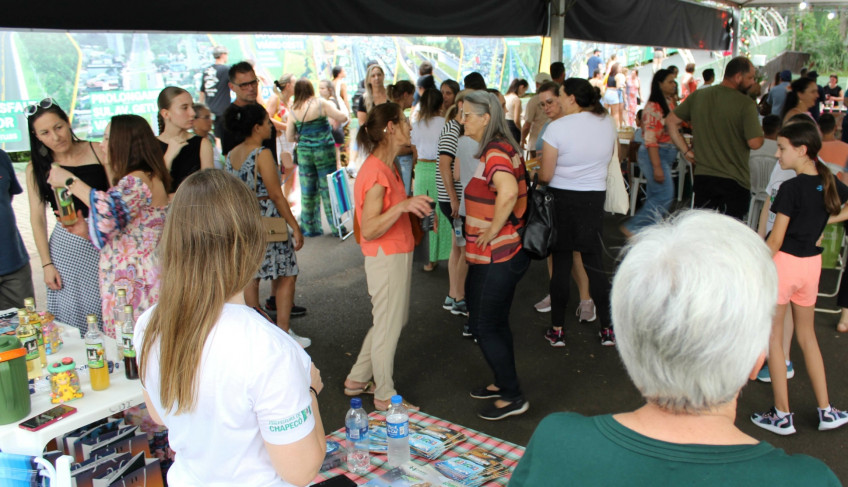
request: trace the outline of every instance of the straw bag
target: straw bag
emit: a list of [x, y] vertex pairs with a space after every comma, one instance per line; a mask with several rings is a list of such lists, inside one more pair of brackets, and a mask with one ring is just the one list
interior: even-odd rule
[[[262, 221], [267, 244], [268, 243], [277, 242], [283, 242], [288, 240], [288, 228], [287, 223], [283, 217], [268, 217], [262, 216]], [[257, 176], [257, 164], [254, 160], [254, 192], [256, 194], [258, 177]]]

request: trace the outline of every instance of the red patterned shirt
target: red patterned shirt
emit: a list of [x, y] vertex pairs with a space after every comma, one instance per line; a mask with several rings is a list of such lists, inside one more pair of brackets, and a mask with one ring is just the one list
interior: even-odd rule
[[[525, 165], [521, 157], [510, 144], [502, 141], [492, 141], [485, 149], [474, 175], [465, 189], [466, 213], [466, 258], [469, 264], [483, 264], [500, 263], [508, 261], [520, 251], [522, 247], [518, 230], [524, 226], [527, 200], [527, 191], [525, 173]], [[494, 174], [501, 171], [509, 173], [515, 177], [518, 185], [518, 196], [512, 213], [496, 237], [483, 250], [476, 245], [478, 236], [490, 228], [495, 211], [496, 189], [493, 182]]]
[[[671, 139], [665, 125], [665, 118], [661, 106], [656, 102], [648, 102], [643, 110], [642, 121], [644, 144], [647, 147], [657, 147], [661, 144], [666, 144], [671, 143]], [[670, 111], [674, 109], [673, 105], [669, 106]]]

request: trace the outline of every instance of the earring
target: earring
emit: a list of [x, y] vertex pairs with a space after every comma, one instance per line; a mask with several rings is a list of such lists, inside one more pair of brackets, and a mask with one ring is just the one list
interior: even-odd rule
[[47, 148], [43, 145], [41, 145], [38, 149], [38, 153], [43, 157], [47, 157], [49, 153]]

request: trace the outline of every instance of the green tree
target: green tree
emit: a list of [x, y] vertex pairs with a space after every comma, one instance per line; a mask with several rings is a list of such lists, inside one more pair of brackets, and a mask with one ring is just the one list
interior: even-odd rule
[[[23, 66], [31, 71], [37, 81], [38, 86], [27, 86], [31, 98], [40, 99], [42, 93], [46, 96], [51, 96], [63, 108], [68, 109], [72, 98], [73, 85], [78, 58], [78, 53], [66, 36], [52, 33], [22, 32], [19, 35], [21, 49], [24, 59]], [[69, 73], [69, 66], [75, 71]]]
[[827, 11], [818, 10], [806, 13], [799, 18], [799, 26], [796, 32], [796, 42], [797, 50], [810, 53], [814, 68], [821, 73], [843, 71], [848, 64], [848, 49], [846, 49], [846, 36], [844, 31], [841, 27], [839, 18], [829, 19]]

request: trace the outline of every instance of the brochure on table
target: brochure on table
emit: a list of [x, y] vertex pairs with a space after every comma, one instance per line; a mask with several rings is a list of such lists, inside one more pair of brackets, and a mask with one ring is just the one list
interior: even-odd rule
[[[123, 368], [117, 368], [110, 376], [110, 387], [103, 391], [92, 391], [87, 373], [80, 374], [81, 389], [85, 397], [65, 403], [77, 409], [77, 412], [47, 427], [35, 432], [24, 430], [17, 425], [25, 419], [10, 424], [0, 426], [0, 448], [3, 452], [30, 455], [40, 455], [49, 440], [100, 419], [115, 414], [142, 403], [144, 399], [140, 381], [126, 379]], [[76, 328], [66, 325], [62, 325], [64, 329], [62, 333], [64, 344], [63, 348], [55, 354], [48, 356], [48, 361], [55, 361], [65, 357], [71, 357], [76, 361], [78, 370], [86, 364], [84, 342]], [[32, 407], [28, 418], [40, 414], [57, 405], [51, 403], [49, 387], [44, 391], [42, 386], [36, 393], [30, 396]], [[106, 345], [107, 350], [116, 350], [113, 339], [111, 344]]]

